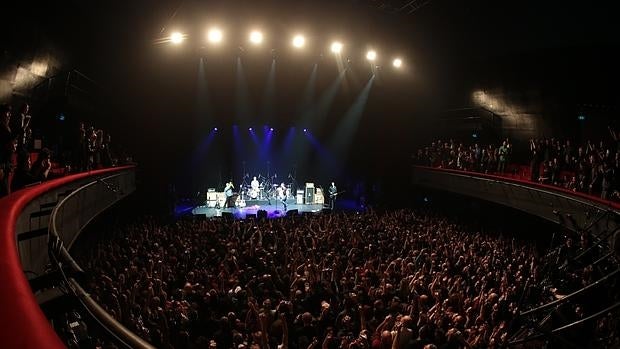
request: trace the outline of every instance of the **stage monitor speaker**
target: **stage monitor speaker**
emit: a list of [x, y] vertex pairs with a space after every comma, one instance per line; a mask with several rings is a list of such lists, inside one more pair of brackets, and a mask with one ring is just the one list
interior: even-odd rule
[[265, 218], [266, 220], [267, 216], [267, 211], [265, 210], [258, 210], [257, 213], [257, 217], [258, 219]]
[[291, 209], [293, 210], [289, 210], [286, 212], [286, 216], [297, 216], [299, 213], [298, 209]]

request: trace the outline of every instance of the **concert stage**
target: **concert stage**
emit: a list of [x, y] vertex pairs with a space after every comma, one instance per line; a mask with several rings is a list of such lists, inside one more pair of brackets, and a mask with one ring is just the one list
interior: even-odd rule
[[[204, 215], [208, 218], [213, 217], [220, 217], [230, 215], [236, 219], [259, 218], [259, 211], [265, 211], [267, 218], [276, 218], [286, 216], [286, 212], [281, 202], [273, 200], [270, 203], [265, 200], [259, 204], [254, 204], [250, 205], [250, 200], [246, 207], [223, 208], [218, 208], [208, 207], [205, 205], [195, 207], [192, 211], [192, 215]], [[322, 204], [292, 204], [287, 204], [287, 211], [296, 211], [300, 214], [307, 213], [320, 213], [324, 207]]]

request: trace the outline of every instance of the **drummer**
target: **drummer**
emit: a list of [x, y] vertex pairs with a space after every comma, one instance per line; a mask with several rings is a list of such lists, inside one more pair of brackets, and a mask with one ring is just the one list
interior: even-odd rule
[[258, 181], [256, 176], [254, 176], [252, 181], [251, 181], [249, 194], [252, 199], [253, 197], [253, 199], [257, 197], [259, 193], [259, 188], [260, 186], [259, 181]]

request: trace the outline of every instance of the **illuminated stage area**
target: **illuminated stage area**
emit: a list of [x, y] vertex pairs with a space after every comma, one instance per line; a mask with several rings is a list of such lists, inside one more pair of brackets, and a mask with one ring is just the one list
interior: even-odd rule
[[[330, 200], [326, 205], [322, 188], [315, 188], [313, 183], [307, 183], [304, 189], [297, 190], [295, 195], [283, 184], [275, 189], [264, 189], [255, 178], [250, 185], [241, 184], [240, 191], [233, 191], [232, 187], [229, 182], [223, 192], [215, 192], [213, 187], [207, 194], [204, 203], [192, 209], [191, 213], [198, 216], [203, 215], [207, 218], [228, 216], [236, 219], [257, 218], [277, 218], [292, 214], [318, 213], [325, 209], [331, 209]], [[333, 192], [337, 193], [337, 189], [333, 186]], [[264, 187], [270, 188], [271, 184]]]
[[192, 210], [192, 214], [198, 216], [203, 215], [208, 218], [230, 215], [236, 219], [256, 218], [260, 218], [260, 211], [264, 211], [265, 218], [278, 218], [286, 216], [288, 211], [291, 214], [297, 214], [320, 213], [324, 208], [324, 206], [320, 204], [288, 204], [286, 212], [281, 202], [276, 203], [272, 201], [271, 204], [255, 205], [243, 207], [225, 208], [215, 208], [204, 205], [196, 207]]

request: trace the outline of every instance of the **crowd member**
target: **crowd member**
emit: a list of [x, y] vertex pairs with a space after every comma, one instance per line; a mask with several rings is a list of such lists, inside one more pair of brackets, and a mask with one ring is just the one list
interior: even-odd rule
[[28, 103], [23, 103], [18, 113], [12, 116], [10, 124], [11, 130], [14, 136], [17, 140], [18, 150], [21, 154], [21, 152], [28, 151], [28, 145], [32, 134], [30, 122], [31, 122], [31, 116], [29, 115], [30, 107]]
[[18, 156], [17, 164], [11, 184], [11, 192], [18, 190], [34, 183], [38, 182], [37, 178], [32, 174], [31, 170], [32, 166], [31, 159], [28, 153], [22, 156]]
[[38, 181], [43, 181], [48, 178], [51, 168], [51, 157], [52, 153], [48, 148], [43, 148], [38, 155], [37, 158], [32, 166], [31, 171], [33, 177]]
[[17, 141], [13, 134], [10, 126], [11, 114], [11, 106], [4, 104], [0, 106], [0, 197], [8, 195], [10, 187], [9, 179], [12, 171], [12, 156], [15, 152], [17, 148]]
[[[158, 347], [283, 348], [422, 348], [430, 344], [440, 348], [480, 347], [498, 347], [505, 344], [525, 286], [541, 283], [539, 260], [533, 246], [508, 238], [466, 230], [438, 216], [405, 210], [385, 213], [345, 214], [265, 221], [230, 222], [220, 221], [184, 221], [163, 225], [151, 219], [122, 228], [108, 241], [103, 241], [82, 264], [92, 274], [87, 284], [92, 296], [123, 324]], [[542, 298], [532, 296], [523, 300], [521, 305], [541, 303]]]
[[75, 153], [75, 162], [77, 171], [86, 171], [88, 168], [88, 149], [87, 130], [84, 122], [79, 122], [78, 126], [77, 135], [77, 139]]
[[499, 147], [492, 144], [486, 146], [482, 146], [477, 143], [470, 145], [464, 145], [453, 140], [445, 141], [438, 140], [431, 143], [430, 147], [419, 150], [414, 158], [416, 164], [420, 165], [479, 172], [486, 173], [504, 173], [509, 163], [512, 152], [512, 145], [508, 139], [505, 139]]
[[[13, 114], [10, 105], [4, 103], [0, 108], [0, 197], [7, 195], [11, 192], [31, 184], [41, 182], [48, 178], [52, 169], [52, 153], [47, 148], [43, 148], [35, 157], [35, 163], [31, 164], [31, 145], [32, 135], [30, 109], [29, 104], [23, 103], [17, 114]], [[74, 151], [76, 155], [73, 170], [80, 171], [114, 166], [118, 163], [111, 149], [111, 136], [100, 129], [96, 129], [92, 126], [87, 128], [81, 121], [78, 137]], [[63, 175], [72, 172], [72, 166], [67, 162], [64, 174], [56, 171], [55, 175]]]
[[[586, 141], [583, 145], [574, 146], [570, 140], [561, 140], [553, 138], [530, 139], [528, 143], [530, 152], [529, 165], [529, 177], [530, 181], [563, 187], [570, 190], [594, 195], [606, 200], [620, 200], [620, 154], [619, 150], [620, 134], [609, 128], [614, 144], [607, 144], [603, 141], [598, 142]], [[482, 146], [478, 144], [468, 145], [451, 140], [444, 142], [440, 140], [432, 143], [429, 147], [419, 150], [414, 157], [415, 164], [420, 165], [503, 175], [511, 162], [512, 146], [507, 139], [498, 147], [492, 144]]]

